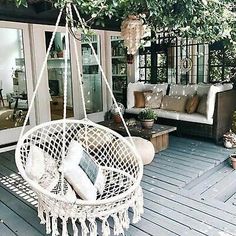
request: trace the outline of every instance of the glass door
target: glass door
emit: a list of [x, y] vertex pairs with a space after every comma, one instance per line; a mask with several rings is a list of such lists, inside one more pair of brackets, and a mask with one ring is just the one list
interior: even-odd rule
[[[106, 32], [106, 39], [108, 43], [106, 45], [106, 54], [108, 62], [107, 63], [107, 73], [110, 80], [110, 85], [112, 88], [113, 93], [115, 98], [116, 98], [117, 102], [119, 102], [126, 106], [126, 94], [128, 79], [128, 75], [129, 73], [129, 77], [134, 77], [132, 74], [133, 72], [130, 67], [127, 66], [127, 62], [126, 49], [124, 46], [124, 42], [119, 32]], [[108, 93], [108, 108], [109, 110], [113, 102], [111, 97]]]
[[118, 102], [122, 103], [124, 106], [126, 103], [126, 99], [127, 79], [127, 63], [126, 50], [124, 46], [124, 43], [121, 37], [122, 36], [110, 36], [111, 43], [111, 47], [112, 77], [112, 86], [114, 95], [117, 101]]
[[[83, 81], [86, 109], [87, 114], [95, 113], [100, 112], [103, 110], [103, 105], [102, 84], [102, 79], [101, 74], [98, 63], [97, 62], [90, 46], [86, 41], [87, 40], [82, 40], [81, 49], [82, 47], [82, 63], [83, 77]], [[100, 39], [99, 35], [93, 35], [92, 38], [92, 44], [94, 48], [99, 59], [100, 61], [100, 54], [101, 50], [100, 45]]]
[[[68, 49], [67, 61], [68, 71], [66, 76], [65, 73], [65, 55], [66, 51], [65, 38], [65, 28], [61, 27], [58, 27], [49, 55], [47, 59], [47, 66], [43, 74], [43, 78], [40, 84], [38, 95], [38, 117], [39, 123], [47, 122], [48, 121], [61, 119], [63, 118], [64, 96], [64, 80], [67, 75], [67, 105], [66, 103], [67, 118], [75, 117], [76, 109], [79, 110], [74, 103], [74, 96], [76, 92], [74, 85], [75, 76], [72, 75], [73, 67], [72, 69], [73, 64], [71, 60], [71, 48]], [[38, 79], [46, 54], [54, 30], [54, 26], [34, 25], [32, 27], [32, 33], [34, 45], [35, 63], [36, 61], [35, 73]]]
[[[39, 117], [39, 123], [40, 123], [52, 120], [62, 119], [63, 112], [64, 92], [64, 76], [65, 62], [65, 27], [59, 27], [51, 49], [49, 58], [47, 60], [47, 68], [44, 72], [42, 81], [39, 90], [39, 94], [44, 94], [38, 97]], [[75, 41], [77, 46], [80, 65], [81, 66], [82, 78], [86, 107], [86, 111], [90, 119], [96, 122], [104, 120], [104, 115], [106, 108], [106, 94], [103, 86], [101, 72], [90, 47], [87, 41], [83, 39]], [[80, 84], [78, 80], [78, 72], [76, 62], [76, 56], [74, 44], [74, 39], [71, 35], [69, 38], [70, 44], [68, 59], [68, 83], [67, 92], [68, 96], [67, 107], [67, 118], [73, 117], [77, 119], [80, 119], [84, 117], [80, 90]], [[50, 26], [33, 25], [32, 32], [34, 39], [34, 47], [36, 58], [36, 66], [35, 70], [38, 78], [46, 53], [46, 49], [48, 48], [54, 27]], [[100, 61], [104, 61], [104, 53], [101, 49], [101, 42], [103, 39], [103, 35], [101, 32], [97, 32], [92, 37], [93, 45]], [[79, 38], [83, 38], [83, 36], [79, 34]]]
[[82, 66], [83, 76], [82, 77], [86, 109], [89, 118], [95, 122], [104, 120], [105, 111], [107, 110], [106, 103], [107, 105], [106, 98], [106, 92], [105, 83], [103, 83], [102, 73], [99, 68], [99, 63], [101, 64], [104, 69], [104, 60], [105, 50], [101, 50], [104, 49], [104, 37], [102, 32], [96, 31], [91, 37], [92, 44], [95, 50], [97, 56], [99, 60], [98, 64], [90, 46], [86, 40], [86, 38], [81, 35], [82, 40], [81, 43], [81, 52]]
[[[16, 142], [19, 136], [25, 118], [32, 93], [32, 79], [31, 66], [28, 30], [25, 24], [20, 24], [4, 22], [0, 22], [0, 33], [1, 37], [0, 44], [1, 49], [0, 60], [0, 145], [9, 143]], [[35, 124], [34, 110], [28, 122], [28, 127]]]
[[[50, 53], [50, 55], [47, 61], [48, 84], [49, 88], [50, 98], [50, 106], [51, 120], [55, 120], [62, 119], [63, 117], [64, 93], [64, 79], [66, 75], [64, 74], [65, 70], [65, 55], [66, 51], [65, 38], [65, 33], [61, 32], [57, 32]], [[67, 118], [74, 117], [73, 104], [72, 81], [71, 72], [70, 49], [67, 56], [68, 60], [67, 64], [68, 68], [67, 77], [67, 104], [66, 108], [67, 112]], [[52, 32], [48, 31], [45, 33], [45, 37], [46, 49], [48, 48], [50, 40], [52, 36]]]

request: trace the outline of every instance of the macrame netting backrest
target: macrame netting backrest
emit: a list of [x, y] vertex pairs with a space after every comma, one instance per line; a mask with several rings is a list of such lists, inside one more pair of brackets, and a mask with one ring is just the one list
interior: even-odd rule
[[[38, 196], [38, 214], [42, 223], [46, 223], [46, 232], [54, 235], [58, 235], [58, 219], [62, 219], [62, 235], [67, 236], [67, 221], [71, 220], [75, 236], [80, 231], [82, 236], [88, 235], [97, 236], [97, 223], [101, 224], [102, 234], [106, 236], [110, 234], [110, 226], [111, 224], [115, 235], [124, 234], [124, 229], [128, 228], [130, 222], [128, 212], [132, 207], [133, 222], [137, 222], [143, 210], [143, 202], [142, 191], [140, 185], [143, 169], [142, 160], [135, 150], [131, 139], [128, 141], [114, 131], [94, 123], [87, 119], [80, 68], [78, 57], [78, 52], [76, 43], [74, 38], [75, 53], [82, 98], [82, 102], [85, 118], [79, 121], [66, 119], [67, 87], [67, 63], [69, 43], [68, 36], [68, 24], [70, 21], [73, 31], [73, 19], [71, 5], [69, 2], [65, 8], [67, 13], [66, 22], [66, 35], [65, 39], [66, 45], [65, 68], [64, 97], [64, 111], [62, 120], [44, 123], [35, 127], [27, 132], [23, 136], [24, 131], [38, 88], [43, 76], [43, 72], [46, 67], [48, 57], [62, 13], [61, 9], [49, 46], [35, 90], [29, 108], [17, 147], [16, 152], [16, 164], [23, 178], [27, 181]], [[69, 145], [72, 140], [78, 141], [89, 154], [94, 161], [101, 167], [106, 178], [105, 190], [101, 195], [97, 194], [97, 201], [87, 201], [79, 199], [73, 200], [66, 198], [64, 194], [64, 172], [61, 173], [61, 181], [58, 191], [50, 191], [27, 176], [25, 169], [31, 146], [34, 145], [42, 149], [47, 156], [49, 157], [46, 164], [51, 176], [56, 178], [58, 171], [52, 171], [53, 165], [58, 169], [63, 163]], [[118, 106], [95, 51], [92, 42], [88, 41], [101, 72], [104, 80], [117, 108]], [[76, 6], [73, 6], [83, 30], [85, 27]], [[118, 110], [128, 135], [130, 136], [128, 129], [119, 108]], [[48, 161], [53, 158], [53, 162]], [[77, 223], [81, 223], [79, 227]]]

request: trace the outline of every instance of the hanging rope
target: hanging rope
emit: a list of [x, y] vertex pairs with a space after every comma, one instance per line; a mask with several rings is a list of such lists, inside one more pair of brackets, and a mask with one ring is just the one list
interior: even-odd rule
[[47, 50], [45, 58], [40, 72], [38, 80], [36, 84], [34, 92], [32, 96], [31, 100], [23, 125], [19, 138], [20, 139], [22, 138], [25, 128], [27, 124], [27, 122], [29, 118], [30, 113], [34, 104], [34, 101], [42, 79], [43, 75], [45, 69], [47, 64], [47, 60], [51, 50], [53, 42], [55, 38], [56, 33], [60, 22], [63, 10], [64, 9], [61, 9], [57, 19], [56, 23], [51, 40], [50, 41], [49, 46]]
[[[99, 59], [93, 46], [90, 38], [88, 38], [89, 44], [91, 48], [97, 63], [102, 74], [102, 78], [103, 78], [109, 92], [116, 107], [121, 118], [123, 124], [131, 142], [134, 147], [135, 147], [135, 145], [132, 138], [128, 128], [122, 114], [120, 110], [117, 102], [113, 94], [112, 89], [109, 84], [103, 69], [100, 63]], [[80, 23], [83, 30], [84, 31], [86, 30], [85, 25], [84, 27], [83, 21], [77, 8], [74, 4], [73, 6], [75, 10], [75, 11]]]
[[[78, 49], [77, 44], [74, 36], [73, 38], [73, 42], [75, 49], [76, 63], [78, 72], [79, 82], [80, 90], [81, 94], [82, 102], [83, 111], [85, 119], [87, 119], [86, 106], [85, 104], [84, 93], [82, 79], [82, 74], [79, 61]], [[71, 4], [69, 4], [70, 22], [71, 20], [72, 31], [76, 29], [74, 27], [73, 16], [72, 11]]]
[[[64, 95], [63, 114], [63, 132], [62, 130], [63, 135], [63, 139], [62, 156], [62, 163], [64, 163], [64, 161], [66, 153], [66, 124], [67, 106], [67, 98], [68, 72], [68, 57], [69, 51], [68, 26], [68, 22], [69, 20], [67, 16], [66, 18], [66, 23], [65, 28], [66, 26], [65, 37], [65, 48], [66, 46], [65, 53], [64, 62], [65, 66], [64, 75]], [[62, 170], [61, 176], [62, 174], [61, 183], [61, 195], [63, 195], [64, 189], [64, 173]], [[67, 3], [66, 6], [66, 13], [68, 16], [69, 11], [69, 7], [70, 3]]]

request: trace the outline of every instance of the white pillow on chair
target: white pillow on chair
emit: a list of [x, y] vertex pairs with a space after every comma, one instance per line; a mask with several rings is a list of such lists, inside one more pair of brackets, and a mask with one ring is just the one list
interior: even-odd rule
[[31, 179], [37, 182], [38, 182], [40, 178], [41, 178], [45, 171], [44, 153], [42, 149], [34, 145], [31, 145], [27, 160], [26, 161], [25, 171], [27, 176]]
[[[58, 170], [57, 164], [55, 160], [47, 153], [45, 152], [40, 148], [34, 145], [30, 145], [30, 150], [26, 163], [25, 171], [29, 178], [36, 182], [42, 187], [47, 190], [55, 194], [59, 194], [61, 192], [62, 182], [62, 177]], [[76, 201], [76, 195], [69, 184], [66, 180], [64, 180], [63, 189], [64, 196], [66, 200], [73, 202]]]
[[64, 171], [65, 176], [68, 182], [72, 185], [74, 189], [77, 193], [82, 199], [91, 200], [95, 200], [97, 195], [97, 190], [101, 194], [103, 193], [105, 186], [105, 182], [106, 180], [102, 170], [92, 159], [86, 151], [85, 151], [80, 143], [74, 140], [72, 140], [68, 148], [68, 152], [62, 166], [61, 171]]

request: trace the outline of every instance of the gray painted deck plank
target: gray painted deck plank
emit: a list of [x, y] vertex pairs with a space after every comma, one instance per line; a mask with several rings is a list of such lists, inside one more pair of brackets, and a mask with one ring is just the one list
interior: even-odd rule
[[217, 144], [216, 144], [213, 142], [202, 141], [193, 139], [188, 139], [179, 137], [171, 136], [170, 139], [171, 145], [180, 144], [183, 146], [193, 149], [194, 149], [198, 151], [202, 149], [205, 150], [211, 150], [211, 152], [216, 153], [226, 154], [227, 155], [233, 151], [232, 149], [227, 149], [222, 146], [220, 146]]
[[195, 174], [198, 174], [203, 172], [203, 170], [195, 169], [196, 168], [191, 168], [191, 164], [190, 166], [187, 162], [183, 164], [184, 163], [180, 163], [177, 161], [175, 161], [169, 158], [170, 159], [166, 158], [167, 159], [163, 158], [156, 158], [152, 161], [158, 163], [165, 165], [173, 166], [173, 167], [181, 169], [184, 173], [185, 169], [186, 171], [190, 172], [190, 171]]
[[231, 204], [235, 206], [236, 206], [236, 192], [233, 194], [227, 199], [226, 200], [225, 202], [229, 204]]
[[[162, 207], [163, 206], [158, 206], [151, 201], [145, 198], [144, 200], [145, 208], [145, 212], [143, 217], [148, 218], [156, 224], [158, 224], [167, 229], [171, 230], [178, 235], [182, 236], [186, 235], [186, 236], [190, 235], [195, 236], [205, 235], [191, 228], [187, 225], [182, 223], [179, 223], [176, 219], [175, 217], [173, 220], [173, 215], [171, 216], [167, 214], [168, 208]], [[145, 192], [144, 195], [148, 195]]]
[[179, 148], [175, 150], [174, 149], [174, 148], [170, 149], [167, 149], [163, 154], [168, 156], [172, 155], [185, 158], [186, 159], [190, 161], [194, 160], [199, 162], [203, 165], [206, 164], [204, 165], [215, 164], [216, 162], [216, 160], [213, 160], [206, 157], [196, 156], [194, 156], [190, 154], [181, 152], [181, 150]]
[[165, 176], [173, 178], [177, 180], [182, 181], [186, 183], [187, 183], [193, 178], [184, 175], [180, 173], [170, 172], [157, 167], [157, 166], [150, 165], [146, 165], [144, 168], [145, 170], [149, 170], [154, 172], [157, 173], [162, 174], [160, 175]]
[[199, 213], [204, 213], [214, 218], [215, 219], [221, 220], [230, 224], [233, 225], [233, 226], [236, 231], [236, 216], [235, 207], [232, 213], [227, 211], [227, 209], [221, 208], [219, 208], [219, 206], [213, 204], [211, 205], [202, 201], [200, 201], [196, 199], [191, 198], [188, 196], [181, 195], [177, 193], [171, 192], [168, 190], [162, 189], [155, 187], [151, 184], [150, 183], [142, 182], [142, 186], [145, 190], [149, 192], [149, 196], [151, 195], [156, 198], [156, 201], [160, 197], [177, 203], [182, 205], [183, 206], [188, 206], [190, 209], [199, 211]]
[[193, 194], [197, 194], [201, 195], [202, 194], [219, 182], [225, 178], [225, 177], [231, 173], [232, 173], [232, 168], [231, 168], [227, 165], [223, 165], [221, 169], [216, 172], [212, 173], [212, 175], [208, 176], [208, 178], [204, 181], [203, 181], [195, 186], [191, 188], [191, 193]]
[[45, 235], [41, 233], [36, 229], [36, 228], [28, 223], [22, 219], [22, 217], [13, 211], [9, 208], [1, 201], [0, 202], [0, 206], [1, 218], [4, 222], [9, 228], [13, 229], [16, 234], [24, 236], [32, 236], [32, 235], [36, 236]]
[[155, 157], [151, 164], [149, 165], [155, 166], [162, 169], [166, 170], [167, 172], [180, 173], [184, 175], [185, 176], [191, 177], [192, 178], [194, 176], [198, 176], [198, 172], [196, 171], [192, 171], [188, 169], [190, 168], [182, 168], [182, 166], [170, 165], [171, 164], [167, 162], [163, 163], [160, 159], [159, 161], [157, 156], [155, 156]]
[[[188, 153], [192, 155], [200, 156], [209, 158], [213, 160], [221, 160], [225, 158], [224, 156], [227, 155], [232, 152], [232, 150], [228, 150], [224, 148], [218, 146], [218, 147], [211, 143], [206, 142], [202, 142], [200, 145], [195, 148], [187, 145], [191, 141], [187, 140], [186, 142], [179, 142], [178, 139], [176, 141], [176, 136], [173, 141], [173, 137], [171, 137], [171, 149], [176, 150], [176, 151], [181, 150], [181, 152]], [[207, 145], [207, 148], [204, 147], [204, 145]], [[210, 155], [213, 154], [214, 152], [214, 155]]]
[[186, 154], [192, 155], [193, 156], [206, 158], [206, 159], [215, 161], [215, 163], [217, 163], [225, 159], [221, 154], [214, 153], [214, 155], [212, 155], [212, 153], [208, 151], [204, 151], [200, 149], [201, 150], [195, 150], [183, 148], [183, 146], [179, 145], [179, 147], [177, 146], [172, 147], [172, 150]]
[[147, 169], [145, 169], [145, 175], [153, 178], [154, 179], [158, 179], [162, 181], [166, 182], [178, 187], [181, 187], [185, 185], [185, 182], [183, 181], [178, 180], [174, 178], [166, 176], [163, 176], [163, 175], [156, 172], [151, 171]]
[[[164, 197], [158, 196], [158, 197], [154, 194], [149, 192], [149, 193], [145, 195], [149, 200], [154, 201], [151, 203], [145, 200], [145, 206], [157, 211], [161, 214], [163, 214], [167, 217], [176, 221], [185, 226], [202, 233], [206, 235], [220, 235], [223, 233], [228, 233], [231, 235], [236, 235], [236, 226], [232, 226], [231, 223], [225, 222], [218, 219], [213, 216], [211, 216], [206, 213], [200, 212], [192, 208], [192, 206], [187, 206], [177, 202], [171, 199], [168, 199]], [[201, 223], [204, 222], [204, 224]]]
[[193, 175], [196, 176], [198, 175], [194, 175], [194, 173], [192, 172], [183, 172], [183, 170], [181, 169], [174, 168], [173, 166], [160, 163], [159, 161], [158, 164], [157, 164], [153, 162], [152, 162], [147, 166], [151, 166], [155, 168], [157, 169], [155, 170], [161, 170], [166, 172], [167, 173], [172, 173], [183, 176], [184, 177], [192, 179], [193, 177]]
[[194, 167], [194, 169], [206, 170], [213, 167], [216, 164], [214, 163], [206, 163], [205, 161], [193, 159], [195, 158], [190, 155], [187, 155], [185, 156], [181, 154], [180, 155], [174, 154], [164, 153], [158, 157], [161, 159], [165, 159], [170, 158], [177, 161], [177, 162], [182, 163], [186, 163], [190, 164], [191, 167]]
[[3, 236], [16, 236], [17, 234], [13, 232], [10, 228], [6, 227], [8, 226], [3, 223], [5, 222], [0, 222], [0, 235]]
[[9, 192], [4, 189], [5, 188], [0, 187], [0, 191], [1, 201], [4, 202], [7, 207], [11, 209], [15, 209], [13, 210], [19, 215], [27, 222], [32, 225], [36, 226], [38, 231], [39, 231], [43, 234], [45, 234], [45, 231], [44, 226], [38, 223], [40, 222], [37, 216], [37, 212], [36, 208], [32, 208], [16, 197]]
[[227, 175], [219, 182], [217, 182], [217, 183], [202, 194], [203, 197], [212, 198], [218, 198], [218, 196], [222, 196], [223, 192], [228, 188], [234, 188], [236, 187], [235, 183], [236, 177], [236, 171], [234, 171], [230, 173], [232, 174]]

